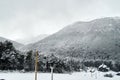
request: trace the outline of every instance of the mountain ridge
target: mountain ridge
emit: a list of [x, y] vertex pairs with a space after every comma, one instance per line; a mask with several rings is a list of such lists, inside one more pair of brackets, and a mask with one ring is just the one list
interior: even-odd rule
[[15, 41], [2, 37], [0, 37], [0, 42], [8, 41], [12, 42], [16, 49], [18, 49], [24, 46], [24, 45]]

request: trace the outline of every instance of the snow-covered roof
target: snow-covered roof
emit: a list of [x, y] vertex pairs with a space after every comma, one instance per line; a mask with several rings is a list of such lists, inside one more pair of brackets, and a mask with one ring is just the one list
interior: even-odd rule
[[101, 68], [101, 67], [104, 68], [108, 68], [107, 65], [103, 64], [98, 67]]

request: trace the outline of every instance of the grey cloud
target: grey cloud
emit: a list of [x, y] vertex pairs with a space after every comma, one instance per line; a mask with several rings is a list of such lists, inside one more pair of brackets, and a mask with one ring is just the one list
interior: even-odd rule
[[19, 39], [34, 36], [36, 36], [40, 34], [51, 34], [63, 28], [63, 27], [76, 21], [85, 20], [90, 20], [96, 18], [104, 17], [109, 16], [120, 16], [120, 8], [119, 3], [120, 5], [120, 0], [1, 0], [0, 3], [0, 36], [3, 36], [12, 39]]

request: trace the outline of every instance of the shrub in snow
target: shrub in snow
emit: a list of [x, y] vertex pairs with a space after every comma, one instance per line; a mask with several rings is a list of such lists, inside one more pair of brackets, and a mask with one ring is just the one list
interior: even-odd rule
[[105, 74], [104, 77], [108, 77], [112, 78], [114, 76], [111, 74]]
[[118, 61], [116, 61], [114, 65], [113, 63], [113, 66], [111, 70], [118, 72], [120, 71], [120, 62]]
[[120, 73], [115, 74], [118, 76], [120, 76]]
[[22, 73], [25, 73], [25, 70], [24, 69], [19, 71]]

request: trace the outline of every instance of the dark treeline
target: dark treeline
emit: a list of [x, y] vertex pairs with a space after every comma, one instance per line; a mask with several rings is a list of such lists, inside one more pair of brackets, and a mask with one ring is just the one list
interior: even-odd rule
[[[35, 52], [32, 51], [32, 50], [25, 53], [19, 52], [21, 51], [16, 50], [12, 43], [8, 41], [4, 41], [6, 42], [0, 42], [0, 70], [21, 70], [30, 71], [34, 71], [35, 59]], [[46, 72], [50, 72], [51, 69], [50, 68], [51, 66], [54, 67], [54, 72], [59, 73], [74, 71], [78, 71], [80, 68], [80, 64], [79, 64], [80, 62], [79, 61], [75, 61], [71, 59], [63, 59], [59, 58], [52, 54], [53, 55], [46, 55], [48, 56], [42, 55], [38, 55], [38, 71]]]
[[24, 59], [25, 56], [20, 53], [20, 51], [16, 50], [11, 42], [7, 41], [3, 42], [0, 42], [0, 69], [3, 70], [14, 70], [18, 69], [19, 70], [23, 69], [23, 65]]
[[[93, 60], [89, 61], [85, 60], [77, 60], [70, 58], [60, 58], [52, 54], [53, 55], [46, 55], [48, 56], [42, 55], [39, 54], [38, 57], [38, 71], [45, 72], [50, 72], [51, 69], [50, 68], [51, 66], [54, 67], [54, 72], [59, 73], [69, 72], [76, 71], [80, 71], [80, 69], [84, 70], [88, 67], [92, 67], [99, 68], [100, 65], [104, 63], [106, 65], [112, 70], [115, 71], [120, 71], [120, 62], [118, 61], [114, 62], [116, 61], [108, 61], [96, 60], [98, 61]], [[15, 49], [12, 43], [8, 41], [4, 41], [6, 42], [0, 42], [0, 70], [19, 70], [30, 71], [34, 71], [35, 57], [35, 52], [32, 51], [32, 50], [25, 53], [23, 53]]]

